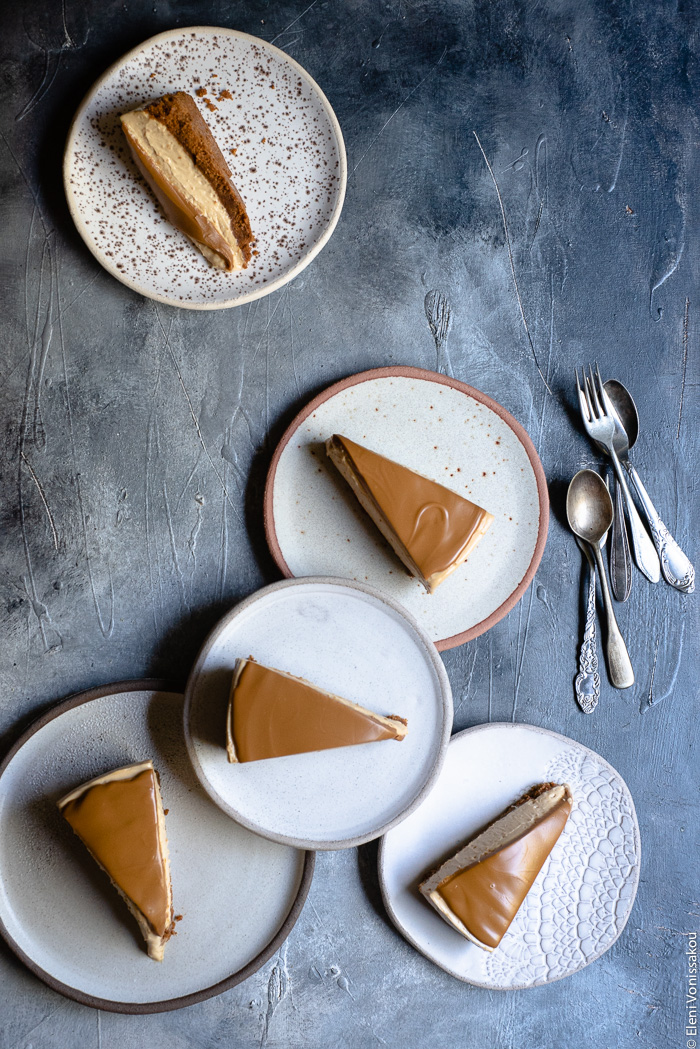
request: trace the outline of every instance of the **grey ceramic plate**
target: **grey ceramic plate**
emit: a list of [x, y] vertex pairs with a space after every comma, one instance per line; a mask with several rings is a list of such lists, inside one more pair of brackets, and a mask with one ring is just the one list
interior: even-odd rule
[[[315, 856], [264, 840], [232, 822], [214, 806], [198, 784], [188, 759], [182, 731], [182, 696], [155, 682], [127, 682], [77, 695], [44, 715], [19, 739], [0, 769], [0, 933], [29, 968], [56, 991], [85, 1004], [117, 1012], [144, 1013], [175, 1009], [217, 995], [255, 972], [281, 945], [297, 919], [311, 883]], [[183, 916], [160, 964], [148, 959], [134, 919], [55, 808], [55, 801], [70, 788], [103, 771], [152, 756], [161, 781], [169, 843], [175, 911]]]
[[[347, 848], [375, 838], [404, 818], [426, 796], [441, 766], [452, 725], [452, 696], [444, 666], [430, 639], [400, 605], [369, 587], [334, 578], [283, 581], [258, 591], [223, 618], [207, 639], [189, 677], [186, 692], [185, 728], [191, 760], [204, 788], [225, 813], [261, 835], [300, 848], [327, 849]], [[397, 714], [409, 720], [406, 738], [240, 764], [228, 764], [225, 748], [225, 717], [235, 659], [250, 656], [272, 667], [294, 674], [381, 714]]]
[[[625, 928], [636, 894], [640, 869], [640, 837], [633, 801], [621, 776], [605, 760], [581, 744], [556, 733], [524, 724], [492, 723], [465, 730], [452, 738], [440, 778], [428, 798], [407, 820], [383, 838], [379, 854], [379, 875], [384, 902], [393, 922], [411, 944], [448, 973], [468, 983], [496, 990], [519, 989], [545, 984], [577, 972], [609, 949]], [[572, 812], [561, 836], [498, 948], [492, 954], [467, 941], [446, 923], [418, 893], [418, 885], [428, 873], [535, 783], [551, 781], [570, 784], [574, 801]]]
[[[105, 269], [129, 287], [155, 300], [190, 309], [221, 309], [252, 301], [281, 287], [307, 266], [329, 240], [340, 216], [346, 187], [346, 158], [341, 130], [328, 100], [313, 79], [297, 62], [268, 42], [225, 27], [194, 26], [167, 31], [145, 41], [111, 66], [91, 89], [77, 111], [68, 136], [64, 158], [64, 184], [71, 214], [85, 243]], [[245, 200], [258, 251], [245, 270], [227, 274], [213, 268], [165, 219], [132, 162], [119, 125], [119, 114], [176, 90], [208, 92], [197, 102], [230, 166], [236, 186]]]

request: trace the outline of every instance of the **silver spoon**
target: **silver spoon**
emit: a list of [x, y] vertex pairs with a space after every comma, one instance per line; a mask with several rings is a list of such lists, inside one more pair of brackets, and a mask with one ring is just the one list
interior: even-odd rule
[[576, 536], [576, 540], [587, 561], [589, 569], [584, 635], [579, 654], [579, 670], [574, 682], [577, 702], [584, 713], [589, 714], [593, 712], [600, 698], [600, 678], [598, 670], [597, 639], [595, 617], [596, 607], [595, 562], [590, 545]]
[[634, 675], [628, 652], [615, 618], [602, 556], [602, 548], [605, 537], [612, 523], [614, 515], [612, 501], [606, 485], [600, 475], [590, 470], [582, 470], [575, 475], [569, 486], [566, 505], [568, 523], [573, 533], [591, 546], [598, 570], [608, 625], [606, 644], [606, 652], [610, 682], [616, 688], [627, 688], [634, 684]]
[[[694, 582], [695, 574], [693, 565], [677, 544], [660, 518], [634, 467], [626, 455], [620, 455], [637, 492], [639, 499], [648, 521], [653, 539], [659, 556], [663, 576], [670, 585], [685, 593], [692, 593], [695, 588]], [[639, 430], [639, 420], [636, 406], [631, 395], [622, 383], [615, 380], [609, 380], [603, 385], [627, 435], [630, 449], [635, 444]]]

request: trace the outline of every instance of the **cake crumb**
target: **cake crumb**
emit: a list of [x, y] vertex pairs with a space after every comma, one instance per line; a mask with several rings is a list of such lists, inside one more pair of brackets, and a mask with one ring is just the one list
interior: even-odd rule
[[202, 98], [206, 96], [207, 94], [207, 89], [204, 87], [199, 87], [195, 92], [196, 96]]
[[210, 111], [214, 111], [218, 110], [218, 107], [214, 104], [208, 99], [207, 100], [206, 98], [205, 103], [207, 107]]
[[232, 100], [233, 97], [231, 93], [228, 89], [225, 89], [220, 92], [218, 99], [219, 101], [224, 100]]

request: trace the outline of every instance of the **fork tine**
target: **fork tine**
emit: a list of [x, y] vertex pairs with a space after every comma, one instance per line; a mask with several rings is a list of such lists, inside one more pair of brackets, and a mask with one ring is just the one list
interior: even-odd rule
[[582, 380], [579, 379], [578, 369], [576, 366], [575, 371], [576, 384], [580, 410], [584, 422], [590, 422], [591, 418], [589, 409], [582, 383], [585, 381], [585, 374], [582, 368]]
[[586, 402], [589, 419], [591, 423], [595, 422], [596, 417], [593, 406], [592, 394], [590, 388], [590, 382], [585, 372], [585, 369], [582, 368], [583, 387], [583, 391]]
[[589, 366], [588, 388], [590, 392], [594, 417], [599, 419], [605, 415], [605, 413], [599, 399], [595, 383], [595, 379], [592, 366]]
[[596, 387], [603, 414], [606, 416], [611, 417], [613, 412], [612, 406], [607, 393], [605, 390], [604, 385], [597, 362], [595, 362]]
[[617, 414], [606, 390], [600, 374], [597, 362], [595, 363], [596, 375], [598, 387], [603, 408], [606, 415], [616, 418]]

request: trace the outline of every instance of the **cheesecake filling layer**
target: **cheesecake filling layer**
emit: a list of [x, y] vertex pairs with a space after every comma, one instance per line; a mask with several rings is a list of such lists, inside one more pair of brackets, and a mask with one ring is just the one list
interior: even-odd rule
[[245, 258], [232, 229], [230, 217], [219, 196], [205, 175], [201, 172], [188, 152], [164, 124], [145, 110], [137, 110], [121, 116], [121, 121], [135, 160], [144, 177], [153, 190], [169, 221], [191, 239], [211, 264], [220, 269], [231, 270], [242, 269], [245, 264]]
[[316, 688], [308, 682], [249, 660], [239, 660], [235, 668], [230, 697], [227, 722], [227, 750], [230, 761], [246, 762], [404, 737], [406, 730], [406, 723], [397, 717], [383, 717], [347, 700]]
[[163, 846], [164, 822], [155, 772], [150, 762], [109, 773], [78, 788], [58, 803], [63, 815], [98, 863], [103, 867], [117, 887], [142, 913], [158, 937], [164, 937], [172, 925], [169, 873]]
[[358, 499], [412, 573], [422, 579], [429, 590], [433, 590], [465, 560], [493, 522], [493, 515], [450, 489], [336, 433], [327, 443], [327, 451], [333, 462], [350, 485]]
[[420, 890], [446, 921], [473, 942], [490, 952], [498, 946], [562, 832], [572, 809], [572, 798], [567, 785], [541, 784], [507, 811], [445, 863], [420, 886]]

